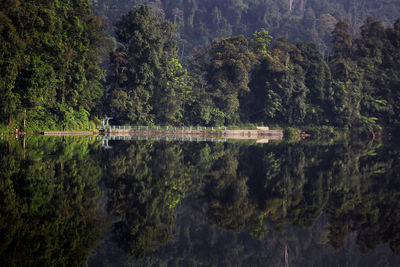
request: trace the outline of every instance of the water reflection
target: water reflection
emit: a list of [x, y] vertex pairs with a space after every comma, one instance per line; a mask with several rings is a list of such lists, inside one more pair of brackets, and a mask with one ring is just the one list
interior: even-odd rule
[[29, 138], [29, 140], [0, 142], [0, 266], [84, 266], [88, 254], [97, 244], [105, 224], [105, 217], [100, 211], [96, 202], [102, 196], [98, 184], [101, 178], [101, 167], [89, 148], [89, 142], [85, 139]]
[[[379, 245], [388, 244], [394, 253], [399, 254], [400, 187], [398, 175], [400, 165], [398, 149], [380, 144], [348, 143], [319, 144], [310, 142], [289, 144], [283, 143], [263, 145], [246, 145], [242, 143], [233, 143], [115, 142], [109, 157], [114, 163], [108, 168], [110, 177], [119, 181], [108, 188], [124, 188], [124, 193], [112, 189], [109, 195], [130, 203], [125, 210], [120, 210], [118, 214], [124, 220], [114, 225], [114, 242], [129, 255], [133, 255], [142, 260], [129, 260], [140, 265], [146, 265], [152, 262], [173, 264], [179, 258], [181, 266], [194, 265], [264, 265], [268, 254], [272, 264], [285, 263], [303, 264], [302, 260], [309, 257], [311, 243], [331, 256], [330, 260], [337, 264], [337, 253], [353, 244], [353, 252], [361, 263], [363, 258], [362, 254], [376, 250]], [[280, 240], [279, 253], [271, 253], [276, 245], [270, 243], [277, 235], [288, 236], [291, 230], [291, 239], [301, 238], [302, 232], [309, 231], [308, 243], [292, 243]], [[265, 247], [260, 254], [255, 255], [247, 249], [238, 249], [242, 246], [247, 247], [260, 241]], [[386, 250], [384, 261], [399, 260]], [[184, 255], [185, 248], [195, 248], [201, 242], [203, 247]], [[355, 260], [353, 255], [340, 258], [343, 262]], [[306, 264], [316, 264], [321, 258], [316, 256], [314, 261]], [[110, 207], [124, 207], [119, 205], [113, 200]], [[229, 253], [232, 248], [236, 252], [235, 257]], [[198, 228], [204, 228], [202, 233], [196, 233]], [[176, 196], [172, 202], [167, 196]], [[124, 231], [117, 231], [122, 224]], [[305, 256], [298, 253], [304, 249]], [[230, 236], [229, 241], [225, 240], [224, 236]], [[132, 199], [126, 198], [131, 193]]]
[[113, 240], [129, 255], [134, 255], [142, 258], [149, 249], [154, 249], [172, 239], [170, 229], [173, 222], [175, 208], [190, 186], [190, 177], [186, 175], [184, 165], [182, 161], [182, 151], [179, 145], [168, 143], [157, 144], [151, 143], [118, 143], [113, 145], [113, 149], [107, 151], [106, 158], [108, 162], [105, 174], [105, 183], [109, 190], [108, 213], [119, 217], [119, 221], [113, 225]]
[[143, 141], [109, 141], [110, 150], [102, 148], [101, 141], [90, 141], [86, 138], [49, 138], [37, 137], [26, 141], [25, 149], [22, 142], [1, 143], [1, 189], [0, 193], [1, 235], [0, 259], [7, 265], [83, 265], [87, 257], [89, 266], [275, 266], [398, 266], [400, 262], [400, 200], [400, 148], [394, 144], [354, 142], [320, 142], [278, 143], [260, 144], [237, 142], [170, 142], [153, 140]]

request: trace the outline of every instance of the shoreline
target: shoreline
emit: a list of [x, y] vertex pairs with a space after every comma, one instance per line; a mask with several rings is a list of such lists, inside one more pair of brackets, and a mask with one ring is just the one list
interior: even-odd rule
[[157, 130], [153, 129], [113, 129], [101, 130], [97, 132], [93, 131], [47, 131], [39, 133], [45, 136], [92, 136], [96, 135], [105, 136], [118, 136], [125, 137], [123, 136], [140, 137], [156, 137], [179, 138], [219, 138], [245, 140], [283, 140], [283, 130], [270, 130], [266, 127], [260, 127], [256, 130], [184, 130], [172, 129], [168, 130], [162, 129]]

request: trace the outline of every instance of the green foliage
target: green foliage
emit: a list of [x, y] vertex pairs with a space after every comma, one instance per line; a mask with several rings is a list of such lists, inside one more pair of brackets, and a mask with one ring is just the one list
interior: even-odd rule
[[[99, 104], [103, 91], [100, 80], [103, 76], [103, 72], [98, 65], [101, 55], [101, 49], [104, 44], [104, 40], [101, 22], [99, 18], [94, 16], [89, 5], [86, 0], [72, 1], [54, 1], [45, 3], [35, 0], [24, 1], [8, 0], [1, 8], [0, 24], [2, 51], [0, 55], [0, 69], [1, 73], [0, 86], [0, 122], [22, 126], [25, 119], [40, 127], [41, 121], [46, 121], [44, 128], [56, 129], [59, 118], [53, 112], [58, 109], [58, 105], [63, 105], [68, 109], [73, 109], [75, 113], [84, 114], [79, 110], [83, 108], [88, 112], [95, 112], [95, 107]], [[33, 118], [29, 117], [32, 113]]]
[[333, 33], [333, 41], [334, 47], [330, 55], [325, 59], [314, 44], [302, 42], [292, 45], [284, 38], [277, 39], [271, 50], [269, 47], [270, 37], [266, 31], [257, 32], [250, 41], [250, 45], [239, 36], [214, 41], [195, 54], [194, 61], [190, 69], [198, 89], [197, 96], [196, 115], [201, 118], [201, 124], [220, 125], [238, 124], [244, 122], [268, 125], [284, 125], [292, 127], [311, 125], [338, 127], [345, 129], [359, 128], [372, 136], [381, 132], [384, 127], [398, 127], [397, 106], [393, 103], [398, 96], [399, 68], [393, 63], [399, 54], [399, 47], [394, 42], [398, 43], [399, 37], [398, 31], [390, 27], [386, 29], [377, 21], [370, 17], [362, 28], [362, 35], [360, 39], [353, 40], [349, 32], [348, 24], [340, 20]]
[[[242, 122], [268, 125], [301, 126], [312, 124], [348, 128], [360, 127], [374, 133], [385, 127], [395, 127], [399, 126], [397, 104], [399, 79], [398, 60], [398, 27], [386, 28], [379, 22], [370, 17], [360, 29], [361, 37], [355, 40], [350, 33], [357, 33], [365, 14], [359, 14], [359, 8], [364, 8], [374, 14], [378, 14], [375, 6], [367, 1], [362, 4], [355, 2], [330, 1], [325, 3], [319, 1], [297, 2], [290, 8], [288, 2], [282, 1], [256, 0], [248, 2], [236, 1], [226, 5], [219, 1], [204, 0], [179, 2], [167, 1], [123, 1], [112, 11], [108, 9], [111, 3], [106, 0], [93, 2], [94, 7], [106, 20], [117, 21], [118, 14], [134, 5], [133, 10], [118, 21], [116, 33], [119, 48], [111, 54], [111, 74], [109, 80], [109, 111], [122, 122], [149, 124], [234, 125]], [[176, 42], [171, 40], [175, 38], [182, 49], [182, 54], [193, 55], [193, 59], [186, 56], [185, 61], [189, 67], [188, 73], [178, 66]], [[169, 19], [177, 25], [177, 34], [172, 34], [173, 26], [164, 19]], [[278, 38], [271, 47], [272, 36], [278, 36], [284, 33], [288, 38]], [[395, 19], [392, 15], [380, 13], [386, 21]], [[330, 46], [333, 50], [324, 58]], [[391, 3], [391, 9], [396, 10], [396, 6]], [[367, 118], [378, 118], [374, 122]], [[348, 24], [343, 18], [353, 22]], [[206, 44], [194, 50], [200, 44]]]
[[5, 124], [0, 124], [0, 133], [13, 133], [13, 130], [15, 129], [12, 129]]
[[190, 106], [191, 85], [187, 73], [178, 62], [176, 43], [172, 38], [175, 28], [171, 23], [151, 14], [147, 5], [132, 9], [116, 23], [116, 30], [117, 40], [120, 44], [116, 51], [110, 54], [111, 61], [109, 82], [109, 111], [120, 123], [143, 124], [170, 124], [177, 125], [182, 123], [184, 115], [184, 110]]
[[[100, 18], [93, 15], [87, 0], [43, 3], [37, 0], [22, 1], [8, 0], [0, 12], [0, 29], [3, 48], [0, 55], [0, 122], [12, 128], [25, 125], [26, 131], [89, 129], [89, 119], [106, 114], [115, 117], [114, 123], [152, 125], [238, 125], [242, 123], [296, 127], [314, 125], [347, 129], [359, 128], [373, 137], [386, 128], [394, 129], [399, 127], [400, 74], [399, 59], [400, 22], [385, 28], [383, 23], [369, 16], [361, 27], [359, 39], [353, 37], [366, 14], [378, 14], [378, 10], [386, 10], [381, 15], [384, 22], [395, 19], [393, 11], [398, 9], [394, 1], [378, 8], [370, 1], [345, 3], [339, 0], [323, 2], [317, 0], [296, 2], [267, 0], [231, 1], [227, 4], [219, 0], [162, 1], [124, 0], [115, 5], [108, 0], [89, 1], [101, 17], [115, 25], [115, 50], [110, 53], [108, 77], [104, 91], [101, 82], [105, 72], [98, 66], [108, 44]], [[277, 38], [271, 45], [272, 37], [284, 34], [287, 38]], [[187, 62], [188, 71], [178, 62]], [[333, 46], [327, 57], [322, 56]], [[369, 11], [361, 14], [359, 8]]]
[[325, 125], [321, 126], [315, 125], [311, 125], [313, 126], [306, 126], [303, 128], [306, 132], [312, 136], [318, 137], [331, 138], [339, 138], [337, 137], [343, 138], [346, 136], [342, 135], [346, 133], [340, 128], [336, 128], [332, 126]]
[[[393, 60], [399, 56], [399, 50], [392, 45], [394, 40], [399, 40], [400, 36], [395, 29], [389, 27], [385, 29], [381, 23], [369, 17], [361, 28], [361, 38], [354, 41], [350, 40], [348, 26], [342, 22], [338, 26], [343, 33], [342, 36], [347, 36], [348, 42], [347, 48], [338, 48], [333, 50], [329, 60], [333, 78], [333, 94], [332, 103], [336, 116], [336, 124], [348, 127], [362, 127], [368, 132], [373, 134], [379, 132], [382, 127], [398, 125], [395, 106], [392, 101], [396, 101], [397, 97], [397, 90], [399, 82], [399, 68], [393, 64]], [[348, 52], [351, 42], [356, 43], [351, 52]]]
[[199, 83], [205, 85], [198, 97], [199, 110], [201, 110], [200, 116], [204, 124], [211, 125], [222, 125], [235, 124], [240, 122], [239, 104], [239, 98], [250, 91], [249, 85], [249, 71], [254, 60], [254, 55], [249, 49], [247, 39], [243, 36], [237, 36], [224, 39], [216, 40], [209, 46], [205, 47], [195, 55], [195, 59], [193, 71], [201, 74]]
[[27, 113], [27, 118], [26, 122], [25, 131], [30, 133], [35, 132], [47, 131], [56, 130], [60, 131], [65, 130], [69, 131], [78, 130], [89, 130], [89, 112], [84, 109], [85, 108], [80, 107], [79, 110], [75, 110], [71, 107], [61, 104], [57, 103], [53, 109], [46, 109], [42, 107], [39, 107], [33, 110], [29, 110]]
[[349, 24], [345, 21], [341, 20], [336, 24], [335, 28], [332, 33], [332, 43], [333, 47], [331, 52], [332, 56], [336, 59], [344, 58], [348, 58], [352, 56], [353, 52], [353, 39], [350, 32], [350, 28]]
[[254, 33], [250, 42], [251, 47], [252, 47], [254, 52], [259, 55], [264, 56], [270, 55], [270, 46], [272, 38], [269, 34], [269, 32], [264, 29]]
[[295, 137], [299, 137], [301, 132], [302, 132], [302, 130], [297, 128], [290, 127], [286, 127], [288, 128], [285, 128], [285, 136], [287, 136], [289, 138]]
[[155, 121], [157, 124], [180, 125], [185, 121], [184, 114], [193, 104], [192, 88], [190, 78], [186, 70], [182, 66], [177, 59], [173, 58], [167, 64], [168, 72], [166, 75], [166, 83], [164, 87], [156, 93], [154, 103]]

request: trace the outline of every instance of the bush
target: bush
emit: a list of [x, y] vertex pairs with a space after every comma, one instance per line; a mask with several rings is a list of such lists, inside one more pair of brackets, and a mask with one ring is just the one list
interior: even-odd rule
[[25, 131], [28, 132], [55, 131], [60, 131], [64, 130], [68, 131], [81, 130], [89, 130], [89, 118], [88, 120], [89, 113], [85, 109], [81, 108], [77, 111], [70, 107], [61, 104], [57, 104], [55, 108], [49, 109], [42, 107], [38, 107], [27, 112], [27, 117]]
[[13, 130], [13, 128], [9, 128], [8, 125], [4, 124], [0, 124], [0, 133], [13, 133], [14, 128]]
[[297, 128], [291, 127], [287, 127], [284, 131], [284, 135], [286, 138], [299, 137], [301, 132], [301, 130]]

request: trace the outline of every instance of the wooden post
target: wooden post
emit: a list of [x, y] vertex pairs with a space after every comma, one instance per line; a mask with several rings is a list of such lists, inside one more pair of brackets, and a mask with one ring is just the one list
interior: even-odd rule
[[25, 150], [26, 146], [26, 137], [24, 134], [23, 139], [23, 148], [24, 156], [23, 156], [25, 160], [26, 156]]
[[12, 152], [11, 140], [9, 138], [8, 141], [8, 151], [10, 155]]
[[23, 123], [24, 131], [25, 131], [26, 124], [26, 120], [27, 114], [26, 116], [27, 112], [25, 108], [24, 111], [24, 118]]
[[8, 127], [11, 127], [12, 123], [12, 115], [10, 112], [9, 116], [9, 120]]

